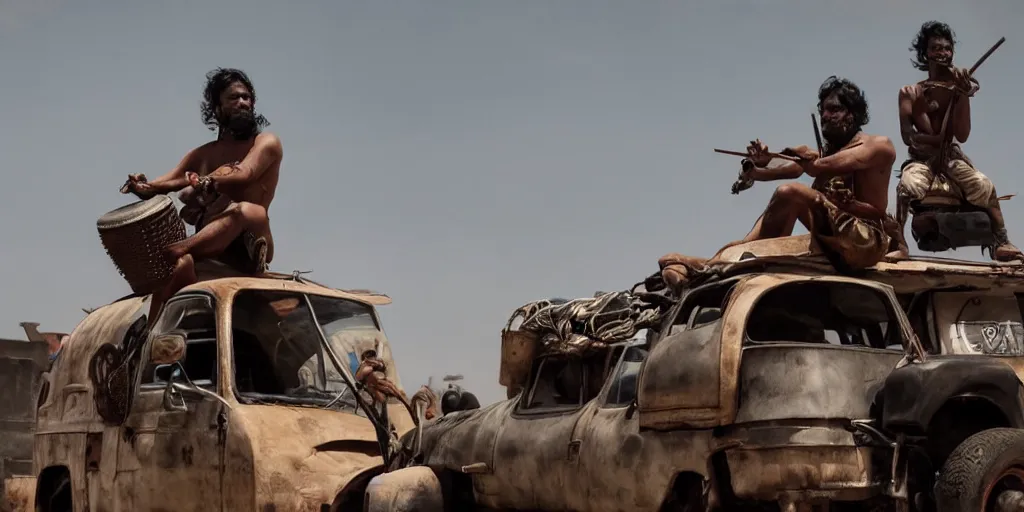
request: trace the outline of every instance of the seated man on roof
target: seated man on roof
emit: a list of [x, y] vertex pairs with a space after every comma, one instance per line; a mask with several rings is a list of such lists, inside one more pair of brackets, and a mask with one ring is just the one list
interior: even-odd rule
[[789, 183], [778, 186], [764, 212], [744, 239], [727, 246], [763, 239], [790, 236], [798, 220], [808, 229], [837, 269], [854, 270], [870, 267], [880, 261], [889, 251], [895, 236], [894, 223], [886, 213], [891, 172], [896, 156], [894, 146], [888, 137], [864, 133], [861, 128], [869, 122], [868, 104], [862, 90], [850, 80], [832, 76], [819, 87], [818, 109], [821, 120], [825, 156], [804, 146], [785, 149], [782, 154], [798, 157], [798, 161], [786, 161], [781, 165], [768, 167], [771, 157], [766, 146], [756, 140], [748, 149], [751, 156], [742, 162], [744, 178], [756, 181], [771, 181], [783, 179], [795, 179], [805, 174], [815, 178], [811, 187], [799, 183]]
[[152, 181], [147, 181], [144, 175], [130, 175], [122, 193], [131, 192], [142, 199], [178, 191], [183, 203], [182, 218], [196, 228], [195, 234], [180, 242], [168, 245], [164, 250], [166, 256], [174, 265], [174, 272], [166, 286], [153, 294], [149, 320], [153, 322], [164, 302], [183, 287], [196, 281], [194, 264], [197, 259], [217, 259], [249, 275], [264, 272], [273, 257], [273, 240], [269, 225], [268, 211], [275, 194], [283, 152], [280, 140], [273, 133], [261, 131], [269, 122], [254, 111], [255, 91], [249, 78], [242, 70], [218, 68], [208, 73], [202, 108], [202, 120], [211, 130], [218, 129], [217, 139], [190, 151], [172, 171]]
[[927, 72], [927, 78], [914, 84], [903, 86], [899, 93], [899, 109], [901, 136], [908, 149], [909, 158], [903, 163], [897, 190], [897, 215], [902, 233], [908, 216], [911, 202], [924, 199], [938, 179], [948, 179], [959, 187], [966, 202], [986, 210], [991, 220], [995, 243], [988, 248], [991, 258], [998, 261], [1024, 260], [1024, 254], [1009, 241], [996, 190], [991, 180], [977, 169], [963, 151], [959, 143], [966, 143], [971, 133], [971, 99], [979, 89], [979, 85], [968, 69], [952, 67], [955, 39], [952, 29], [944, 23], [931, 21], [922, 25], [910, 49], [917, 55], [913, 65], [919, 70]]

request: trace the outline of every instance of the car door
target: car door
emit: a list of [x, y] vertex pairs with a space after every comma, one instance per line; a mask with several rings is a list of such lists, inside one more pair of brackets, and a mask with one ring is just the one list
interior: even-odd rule
[[588, 405], [575, 429], [574, 440], [579, 443], [579, 462], [576, 470], [586, 501], [577, 508], [595, 512], [615, 512], [623, 510], [658, 510], [666, 489], [670, 488], [674, 472], [664, 470], [650, 458], [660, 450], [652, 448], [656, 435], [640, 436], [639, 423], [633, 403], [635, 399], [640, 370], [649, 353], [643, 340], [629, 343], [618, 355], [604, 391]]
[[175, 330], [183, 331], [186, 336], [186, 351], [181, 363], [183, 371], [173, 378], [177, 382], [190, 383], [210, 393], [181, 392], [175, 395], [170, 407], [165, 405], [166, 382], [174, 368], [170, 366], [156, 366], [148, 363], [149, 347], [145, 347], [138, 377], [140, 383], [128, 417], [121, 430], [117, 472], [118, 488], [129, 509], [145, 510], [173, 505], [185, 509], [200, 507], [206, 510], [221, 510], [221, 481], [226, 421], [224, 403], [217, 399], [217, 359], [216, 316], [213, 298], [205, 294], [192, 293], [177, 296], [168, 301], [149, 338]]
[[573, 499], [570, 494], [580, 492], [574, 461], [570, 461], [570, 447], [574, 428], [583, 410], [585, 390], [584, 363], [577, 357], [550, 356], [540, 358], [535, 362], [529, 385], [500, 429], [495, 439], [494, 480], [503, 484], [498, 501], [502, 507], [521, 509], [559, 510], [568, 508]]
[[640, 370], [637, 392], [637, 405], [641, 428], [661, 429], [686, 428], [709, 428], [727, 424], [735, 413], [735, 385], [739, 362], [739, 331], [736, 325], [742, 325], [742, 311], [749, 306], [750, 295], [742, 291], [748, 278], [721, 281], [693, 289], [667, 313], [665, 323], [645, 365]]

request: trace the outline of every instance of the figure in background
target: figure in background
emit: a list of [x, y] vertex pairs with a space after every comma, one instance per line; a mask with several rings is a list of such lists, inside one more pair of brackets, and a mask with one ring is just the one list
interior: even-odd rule
[[[914, 67], [929, 74], [925, 80], [901, 88], [899, 94], [899, 115], [902, 141], [908, 146], [909, 159], [903, 163], [897, 190], [897, 219], [902, 233], [906, 224], [911, 201], [925, 199], [939, 174], [954, 182], [962, 192], [966, 202], [986, 210], [991, 218], [995, 243], [988, 248], [992, 259], [1000, 261], [1008, 261], [1024, 257], [1019, 249], [1010, 243], [994, 185], [987, 177], [976, 169], [957, 143], [967, 142], [971, 132], [971, 113], [970, 98], [979, 91], [979, 84], [970, 74], [968, 69], [959, 69], [952, 66], [956, 38], [948, 25], [930, 20], [922, 25], [910, 49], [916, 56]], [[947, 115], [947, 110], [951, 111], [943, 133], [943, 122]], [[908, 249], [904, 246], [901, 255], [905, 256]]]
[[166, 286], [153, 294], [148, 321], [154, 322], [164, 302], [180, 289], [196, 281], [195, 260], [216, 259], [249, 274], [263, 273], [273, 258], [274, 246], [269, 224], [268, 210], [276, 191], [283, 152], [280, 140], [272, 133], [261, 130], [270, 123], [255, 111], [256, 93], [250, 78], [242, 70], [218, 68], [208, 73], [201, 110], [203, 122], [212, 130], [218, 130], [216, 139], [188, 152], [174, 169], [153, 181], [147, 181], [144, 175], [130, 175], [123, 192], [131, 192], [143, 200], [158, 194], [181, 191], [179, 197], [185, 204], [181, 217], [196, 228], [195, 234], [164, 249], [165, 256], [174, 264], [174, 271]]
[[797, 183], [782, 184], [777, 188], [765, 211], [745, 238], [728, 246], [751, 241], [791, 235], [798, 219], [819, 243], [831, 262], [840, 270], [857, 270], [872, 266], [882, 259], [890, 250], [895, 224], [886, 213], [890, 178], [895, 158], [895, 148], [888, 137], [864, 133], [862, 129], [869, 121], [868, 103], [862, 90], [850, 80], [831, 76], [820, 86], [817, 103], [824, 143], [824, 156], [806, 146], [785, 149], [782, 153], [798, 159], [768, 168], [772, 158], [763, 142], [754, 141], [748, 149], [750, 156], [742, 162], [744, 178], [755, 181], [769, 181], [798, 178], [804, 174], [814, 177], [812, 187]]

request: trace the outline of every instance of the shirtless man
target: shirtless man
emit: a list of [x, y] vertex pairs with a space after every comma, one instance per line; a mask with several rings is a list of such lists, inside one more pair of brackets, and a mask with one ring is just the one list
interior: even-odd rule
[[[927, 79], [912, 85], [903, 86], [899, 93], [899, 114], [902, 140], [908, 147], [909, 159], [903, 164], [897, 191], [897, 218], [902, 232], [908, 217], [910, 202], [925, 198], [938, 171], [957, 184], [970, 204], [986, 209], [992, 221], [995, 244], [988, 248], [992, 259], [1000, 261], [1008, 261], [1024, 257], [1019, 250], [1009, 242], [995, 187], [989, 179], [975, 168], [956, 142], [966, 142], [971, 132], [970, 98], [980, 89], [977, 80], [970, 76], [968, 70], [951, 67], [956, 38], [948, 25], [933, 20], [923, 24], [914, 41], [911, 50], [916, 53], [915, 67], [928, 73]], [[946, 128], [946, 137], [949, 142], [944, 151], [941, 150], [943, 120], [954, 96], [958, 98], [952, 108]]]
[[782, 165], [767, 167], [772, 158], [763, 144], [756, 140], [748, 149], [751, 156], [743, 161], [744, 179], [756, 181], [795, 179], [806, 173], [815, 179], [811, 187], [798, 183], [783, 184], [777, 188], [765, 211], [745, 238], [728, 246], [750, 241], [791, 235], [798, 219], [815, 238], [837, 268], [855, 270], [872, 266], [882, 259], [890, 249], [892, 226], [886, 214], [890, 176], [896, 155], [892, 142], [885, 136], [865, 134], [861, 128], [869, 122], [868, 104], [860, 88], [851, 81], [833, 76], [827, 79], [819, 88], [818, 105], [826, 156], [822, 157], [806, 146], [785, 149], [782, 153], [798, 157], [800, 161], [786, 161]]
[[280, 140], [273, 133], [261, 131], [269, 122], [254, 110], [255, 90], [248, 76], [240, 70], [219, 68], [208, 73], [201, 112], [204, 123], [212, 130], [219, 130], [217, 139], [188, 152], [174, 169], [153, 181], [147, 181], [143, 175], [130, 175], [123, 192], [131, 192], [143, 199], [180, 190], [179, 196], [186, 204], [182, 211], [183, 218], [196, 226], [196, 233], [180, 242], [168, 245], [163, 252], [174, 265], [174, 271], [166, 286], [153, 294], [149, 319], [152, 323], [165, 301], [183, 287], [196, 281], [194, 260], [217, 259], [249, 274], [262, 273], [273, 258], [273, 240], [269, 225], [268, 211], [275, 194], [283, 152]]

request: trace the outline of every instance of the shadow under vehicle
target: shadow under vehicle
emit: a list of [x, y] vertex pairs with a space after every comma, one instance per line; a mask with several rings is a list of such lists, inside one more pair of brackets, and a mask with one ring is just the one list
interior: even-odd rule
[[282, 511], [361, 510], [365, 484], [390, 461], [399, 435], [414, 428], [414, 419], [398, 401], [375, 405], [352, 379], [362, 357], [373, 356], [386, 363], [386, 377], [400, 387], [397, 371], [376, 308], [391, 302], [387, 296], [367, 291], [333, 289], [293, 275], [270, 273], [246, 278], [214, 262], [200, 269], [200, 281], [181, 290], [167, 302], [148, 337], [143, 335], [150, 296], [130, 296], [94, 310], [74, 329], [40, 389], [33, 459], [36, 480], [35, 507], [42, 512], [125, 510], [223, 510]]
[[[475, 411], [451, 413], [424, 425], [420, 439], [405, 435], [406, 455], [395, 459], [396, 470], [374, 478], [367, 488], [368, 510], [576, 510], [580, 511], [809, 510], [1018, 510], [1024, 500], [1024, 397], [1020, 376], [1024, 361], [1017, 343], [993, 340], [1020, 340], [1020, 310], [1015, 288], [1024, 286], [1024, 272], [1004, 266], [916, 260], [881, 264], [858, 277], [838, 276], [803, 236], [737, 246], [726, 252], [677, 297], [645, 339], [616, 342], [584, 355], [563, 355], [541, 336], [504, 336], [501, 383], [514, 392], [509, 399]], [[991, 323], [1008, 326], [993, 334]]]

